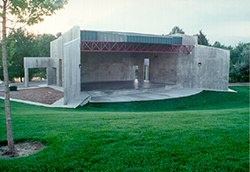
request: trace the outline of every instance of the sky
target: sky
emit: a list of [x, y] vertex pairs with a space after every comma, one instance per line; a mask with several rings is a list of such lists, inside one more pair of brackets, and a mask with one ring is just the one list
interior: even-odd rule
[[225, 45], [236, 45], [240, 42], [250, 42], [250, 0], [69, 0], [68, 4], [61, 10], [52, 16], [46, 17], [44, 21], [31, 27], [27, 27], [28, 30], [37, 34], [48, 33], [55, 34], [61, 32], [65, 32], [75, 25], [80, 26], [81, 30], [117, 31], [157, 34], [161, 35], [169, 33], [174, 26], [179, 26], [186, 34], [191, 35], [197, 34], [201, 30], [206, 36], [211, 44], [218, 41]]

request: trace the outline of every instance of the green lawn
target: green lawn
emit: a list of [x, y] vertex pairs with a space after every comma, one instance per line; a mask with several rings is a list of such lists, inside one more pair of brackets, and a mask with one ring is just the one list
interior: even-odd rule
[[[43, 151], [27, 157], [12, 159], [0, 159], [0, 171], [122, 171], [218, 171], [249, 171], [249, 87], [231, 87], [238, 93], [207, 92], [208, 91], [189, 97], [169, 100], [125, 103], [118, 103], [90, 104], [84, 107], [73, 109], [63, 109], [39, 107], [12, 102], [14, 133], [16, 141], [25, 140], [40, 140], [48, 145]], [[4, 142], [6, 135], [3, 102], [4, 101], [0, 100], [0, 141]]]

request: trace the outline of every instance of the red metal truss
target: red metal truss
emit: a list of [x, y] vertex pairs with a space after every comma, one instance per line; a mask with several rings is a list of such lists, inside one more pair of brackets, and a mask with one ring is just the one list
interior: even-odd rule
[[190, 54], [192, 51], [194, 47], [193, 45], [185, 45], [165, 44], [160, 44], [140, 43], [120, 42], [111, 42], [91, 41], [81, 41], [81, 51], [84, 52], [119, 52], [146, 53], [155, 53], [174, 54]]

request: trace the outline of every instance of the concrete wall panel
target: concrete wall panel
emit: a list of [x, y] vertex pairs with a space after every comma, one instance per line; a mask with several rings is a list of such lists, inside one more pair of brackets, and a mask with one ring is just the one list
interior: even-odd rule
[[223, 90], [227, 90], [228, 88], [229, 74], [229, 51], [221, 49], [211, 47], [201, 46], [197, 46], [195, 57], [200, 59], [203, 58], [203, 62], [205, 62], [200, 65], [201, 71], [200, 76], [201, 87], [207, 89]]
[[51, 76], [54, 77], [55, 77], [51, 72], [50, 74], [48, 70], [51, 66], [51, 62], [52, 62], [50, 57], [24, 57], [24, 64], [25, 72], [24, 70], [25, 78], [25, 86], [28, 87], [29, 77], [29, 68], [47, 68], [47, 83], [48, 81]]
[[49, 57], [24, 57], [24, 68], [46, 68], [51, 66], [51, 58]]
[[228, 90], [229, 72], [229, 51], [221, 49], [210, 47], [198, 45], [194, 47], [193, 53], [187, 56], [180, 55], [178, 59], [177, 76], [177, 83], [183, 86], [183, 87], [194, 88], [212, 89], [217, 90]]
[[150, 77], [150, 81], [158, 83], [175, 84], [176, 84], [177, 80], [176, 78], [177, 62], [177, 56], [175, 55], [163, 54], [161, 54], [150, 58], [149, 71]]
[[59, 60], [61, 59], [63, 62], [62, 58], [63, 60], [63, 42], [62, 37], [59, 37], [59, 38], [55, 40], [50, 43], [50, 50], [52, 51], [50, 51], [52, 62], [53, 67], [56, 68], [56, 85], [61, 86], [63, 85], [63, 81], [62, 77], [64, 76], [64, 71], [59, 69]]
[[81, 72], [81, 83], [91, 82], [112, 81], [131, 81], [135, 79], [135, 72], [134, 67], [138, 65], [138, 80], [143, 82], [144, 68], [144, 59], [150, 59], [149, 68], [149, 80], [153, 82], [171, 84], [175, 84], [177, 81], [177, 62], [178, 57], [175, 55], [163, 55], [163, 54], [155, 56], [154, 54], [124, 53], [82, 53], [81, 60], [82, 67]]
[[80, 43], [79, 45], [80, 39], [75, 39], [77, 40], [74, 40], [65, 44], [64, 47], [64, 61], [66, 65], [64, 67], [64, 104], [68, 104], [69, 103], [79, 96], [81, 91], [80, 88], [80, 66], [79, 68], [80, 60]]
[[179, 55], [177, 59], [177, 85], [179, 85], [185, 88], [195, 88], [195, 87], [197, 84], [197, 79], [198, 67], [197, 69], [198, 60], [196, 63], [196, 60], [194, 58], [194, 51], [196, 50], [193, 50], [193, 53], [188, 55]]
[[[57, 76], [53, 77], [56, 79], [56, 85], [59, 86], [63, 86], [65, 95], [64, 98], [64, 102], [65, 104], [70, 103], [71, 100], [72, 102], [72, 96], [78, 96], [80, 93], [80, 72], [79, 68], [80, 60], [80, 29], [77, 25], [64, 34], [57, 39], [51, 42], [50, 46], [51, 48], [51, 56], [52, 62], [51, 62], [53, 69], [56, 69], [53, 72]], [[68, 94], [72, 92], [72, 95]], [[53, 83], [48, 83], [51, 84]]]
[[111, 81], [125, 81], [134, 80], [134, 74], [133, 65], [136, 64], [136, 60], [135, 60], [129, 56], [131, 55], [127, 53], [82, 53], [81, 64], [82, 64], [81, 75], [81, 79], [82, 83], [90, 82]]
[[[51, 50], [51, 54], [52, 62], [51, 62], [54, 68], [56, 68], [56, 85], [60, 86], [64, 86], [64, 70], [62, 69], [64, 66], [64, 53], [63, 48], [64, 44], [71, 41], [75, 39], [80, 39], [80, 28], [77, 26], [75, 26], [67, 32], [66, 32], [61, 36], [57, 39], [51, 42], [50, 46]], [[79, 43], [80, 45], [80, 42]]]

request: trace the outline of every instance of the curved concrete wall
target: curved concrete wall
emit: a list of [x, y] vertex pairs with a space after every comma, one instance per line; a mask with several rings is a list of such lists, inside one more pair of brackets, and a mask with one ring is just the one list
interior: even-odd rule
[[228, 90], [229, 72], [229, 65], [230, 61], [229, 56], [229, 51], [212, 47], [203, 46], [201, 45], [196, 45], [192, 53], [192, 54], [186, 56], [182, 55], [178, 57], [177, 73], [177, 77], [178, 83], [184, 87], [193, 88], [199, 88], [215, 90]]

